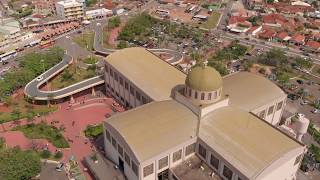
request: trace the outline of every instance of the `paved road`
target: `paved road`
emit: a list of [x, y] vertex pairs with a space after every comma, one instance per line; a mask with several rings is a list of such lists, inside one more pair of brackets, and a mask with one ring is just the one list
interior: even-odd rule
[[59, 172], [55, 170], [55, 167], [58, 165], [54, 163], [42, 163], [42, 166], [40, 174], [40, 180], [68, 180], [68, 178], [65, 171]]

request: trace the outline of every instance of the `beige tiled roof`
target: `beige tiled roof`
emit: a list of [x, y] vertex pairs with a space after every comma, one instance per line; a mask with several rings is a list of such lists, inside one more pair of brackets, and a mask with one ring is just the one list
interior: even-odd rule
[[152, 102], [126, 112], [113, 116], [106, 121], [117, 130], [129, 145], [139, 161], [141, 162], [157, 155], [194, 137], [195, 138], [197, 117], [186, 107], [173, 100], [165, 100], [167, 101], [156, 102]]
[[157, 101], [170, 99], [171, 91], [175, 86], [180, 84], [184, 84], [185, 79], [186, 75], [172, 66], [166, 62], [160, 59], [156, 56], [147, 50], [143, 48], [133, 47], [135, 48], [127, 48], [113, 53], [106, 58], [106, 61], [124, 75], [134, 84], [138, 87], [144, 92], [152, 99]]
[[214, 111], [207, 115], [201, 122], [199, 134], [199, 138], [201, 139], [243, 174], [250, 178], [255, 176], [274, 161], [278, 159], [286, 153], [294, 149], [303, 147], [301, 144], [285, 135], [264, 121], [245, 111], [228, 106]]
[[267, 79], [258, 75], [252, 73], [246, 72], [240, 72], [224, 77], [223, 80], [223, 90], [222, 88], [223, 93], [229, 95], [230, 100], [230, 104], [250, 112], [251, 111], [272, 101], [282, 97], [286, 96], [284, 92], [277, 86], [273, 83]]

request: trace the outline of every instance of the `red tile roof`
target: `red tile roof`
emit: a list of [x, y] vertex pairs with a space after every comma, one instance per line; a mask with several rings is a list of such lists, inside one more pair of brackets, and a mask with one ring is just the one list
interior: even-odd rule
[[279, 39], [283, 40], [284, 39], [288, 36], [288, 33], [283, 31], [284, 32], [281, 32], [277, 33], [276, 37]]
[[312, 36], [316, 39], [320, 39], [320, 31], [319, 33], [316, 33]]
[[283, 25], [287, 20], [286, 19], [283, 15], [279, 14], [271, 13], [273, 14], [269, 14], [262, 17], [262, 19], [264, 23], [273, 24], [279, 24]]
[[260, 27], [261, 26], [255, 26], [251, 27], [248, 31], [245, 32], [248, 34], [252, 33], [254, 31]]
[[293, 37], [289, 40], [294, 41], [297, 43], [301, 43], [304, 42], [305, 38], [303, 35], [299, 34], [294, 34], [296, 35], [292, 36]]
[[305, 43], [305, 46], [310, 47], [317, 50], [320, 49], [320, 43], [315, 41], [307, 41], [309, 42]]
[[265, 39], [269, 39], [275, 36], [276, 35], [276, 31], [270, 28], [266, 29], [264, 29], [259, 35], [259, 37]]
[[244, 23], [245, 22], [247, 18], [246, 17], [238, 16], [232, 16], [230, 17], [228, 23], [229, 21], [229, 26], [231, 24]]

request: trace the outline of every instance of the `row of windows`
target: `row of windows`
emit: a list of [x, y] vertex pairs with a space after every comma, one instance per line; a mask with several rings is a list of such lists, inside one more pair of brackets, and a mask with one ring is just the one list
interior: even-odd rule
[[[273, 114], [275, 107], [275, 105], [273, 105], [269, 107], [267, 111], [267, 115], [269, 116], [269, 115]], [[283, 102], [282, 100], [281, 102], [277, 103], [276, 107], [276, 111], [279, 111], [281, 108], [282, 110]], [[260, 119], [261, 118], [265, 118], [266, 112], [266, 110], [262, 110], [259, 114]]]
[[[218, 173], [219, 169], [220, 160], [215, 156], [211, 153], [210, 156], [210, 164]], [[231, 180], [233, 175], [233, 171], [228, 167], [225, 164], [223, 167], [223, 175], [226, 179]], [[206, 159], [207, 155], [207, 151], [200, 143], [199, 145], [198, 152], [201, 157], [205, 159]], [[238, 180], [241, 180], [240, 176], [239, 178], [238, 176]]]
[[147, 102], [146, 98], [144, 96], [140, 95], [141, 94], [137, 91], [135, 91], [134, 87], [130, 86], [129, 86], [128, 82], [126, 82], [123, 78], [110, 68], [109, 71], [106, 65], [106, 72], [110, 74], [111, 77], [114, 77], [115, 82], [116, 81], [127, 90], [129, 90], [130, 94], [136, 97], [137, 100], [142, 101], [143, 104], [146, 104]]
[[130, 159], [129, 155], [124, 151], [120, 144], [117, 144], [117, 141], [111, 136], [110, 132], [106, 130], [105, 133], [106, 133], [106, 137], [107, 139], [118, 152], [121, 157], [124, 157], [125, 161], [130, 168], [131, 166], [132, 171], [138, 176], [138, 167], [134, 161]]
[[[216, 92], [211, 93], [213, 92], [208, 93], [208, 95], [206, 99], [207, 100], [211, 100], [212, 98], [214, 99], [218, 98], [216, 97], [221, 95], [221, 91], [214, 91]], [[205, 94], [207, 93], [202, 92], [200, 95], [200, 99], [203, 100], [205, 100]], [[191, 97], [192, 97], [192, 90], [189, 88], [187, 88], [188, 96]], [[195, 99], [198, 99], [198, 93], [199, 92], [195, 91], [194, 96]]]
[[[148, 165], [143, 168], [143, 177], [149, 176], [150, 175], [154, 173], [154, 163]], [[167, 157], [164, 157], [159, 160], [158, 161], [158, 169], [160, 170], [168, 166], [169, 164], [169, 156], [165, 156]], [[172, 156], [173, 162], [175, 162], [182, 159], [182, 149], [179, 150], [173, 153], [173, 158]], [[195, 143], [188, 145], [185, 150], [185, 156], [187, 156], [194, 152], [195, 152]]]

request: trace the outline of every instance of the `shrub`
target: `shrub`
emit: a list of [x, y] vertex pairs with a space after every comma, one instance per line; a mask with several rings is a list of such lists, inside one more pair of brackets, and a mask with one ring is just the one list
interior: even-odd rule
[[51, 152], [48, 150], [43, 150], [40, 155], [42, 157], [40, 158], [47, 159], [51, 156]]
[[84, 132], [86, 137], [95, 138], [102, 134], [103, 132], [103, 128], [102, 124], [96, 126], [88, 125]]
[[64, 154], [60, 151], [59, 151], [55, 153], [54, 158], [57, 159], [61, 159], [63, 155]]

